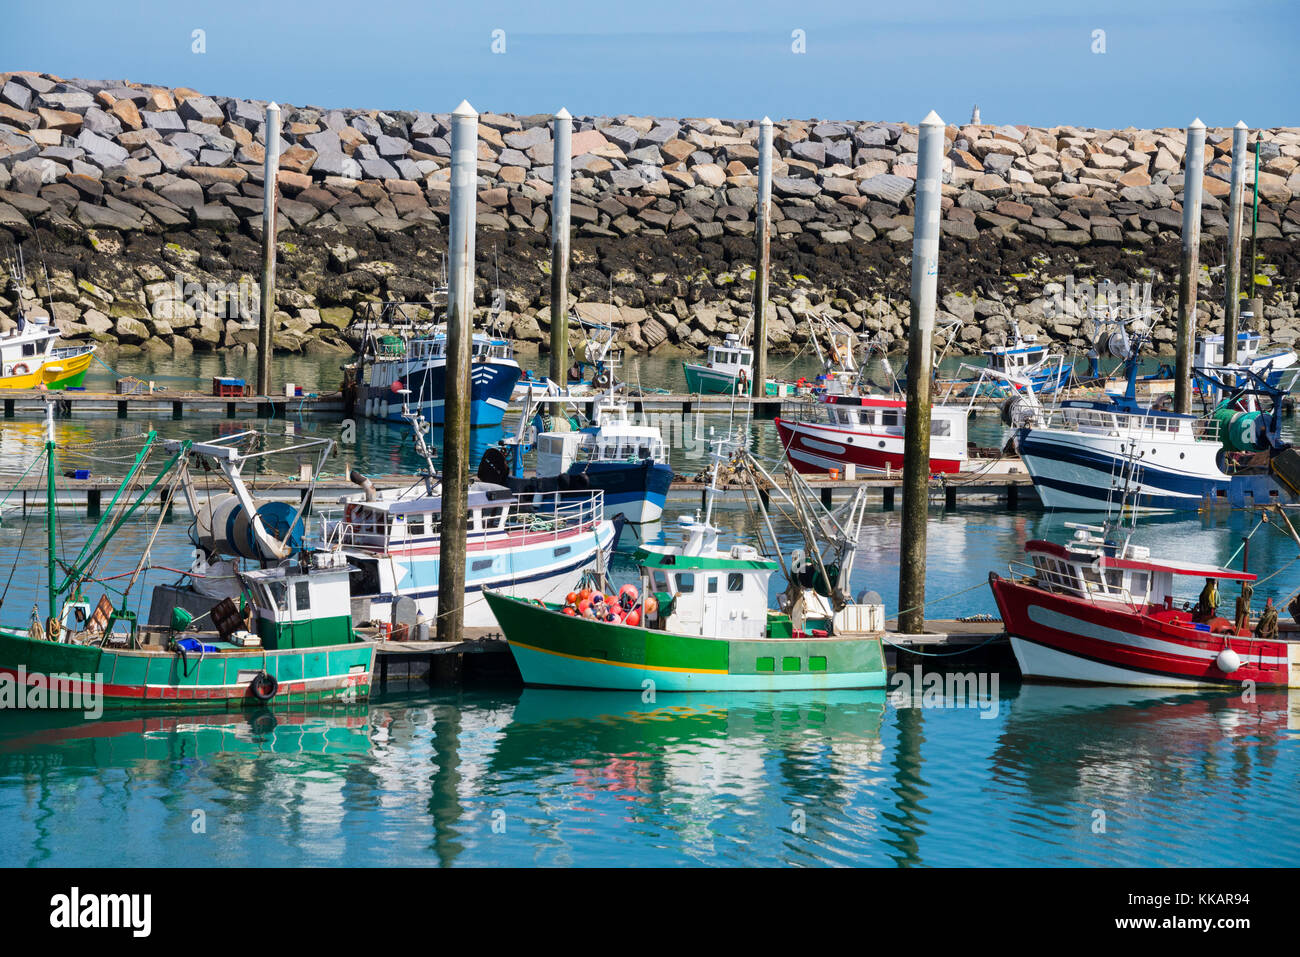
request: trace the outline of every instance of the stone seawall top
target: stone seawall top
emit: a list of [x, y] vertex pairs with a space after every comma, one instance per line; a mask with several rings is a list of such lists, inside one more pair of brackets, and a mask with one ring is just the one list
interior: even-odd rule
[[[130, 83], [71, 80], [36, 73], [0, 73], [0, 241], [37, 239], [50, 268], [54, 315], [66, 333], [155, 349], [214, 349], [248, 343], [249, 296], [216, 296], [212, 290], [258, 277], [266, 103]], [[1077, 319], [1044, 320], [1041, 297], [1063, 279], [1152, 282], [1157, 302], [1174, 301], [1181, 220], [1184, 131], [969, 125], [947, 127], [941, 272], [944, 309], [969, 321], [960, 345], [970, 351], [1000, 340], [1007, 317], [1076, 349], [1084, 341]], [[697, 348], [744, 320], [752, 276], [758, 122], [620, 116], [575, 118], [573, 141], [574, 298], [596, 319], [613, 314], [634, 346]], [[425, 297], [440, 274], [449, 204], [449, 114], [284, 106], [280, 169], [279, 349], [344, 348], [341, 333], [364, 302]], [[797, 293], [856, 327], [903, 337], [918, 134], [910, 123], [787, 120], [774, 125], [774, 345], [798, 345], [806, 335], [791, 305]], [[479, 128], [479, 303], [501, 287], [512, 332], [526, 342], [544, 338], [552, 151], [549, 117], [482, 113]], [[1297, 305], [1295, 235], [1300, 232], [1300, 129], [1261, 130], [1259, 283], [1272, 333], [1291, 333]], [[1203, 326], [1220, 320], [1231, 129], [1207, 131], [1201, 289]], [[0, 314], [15, 312], [17, 292], [0, 299]]]

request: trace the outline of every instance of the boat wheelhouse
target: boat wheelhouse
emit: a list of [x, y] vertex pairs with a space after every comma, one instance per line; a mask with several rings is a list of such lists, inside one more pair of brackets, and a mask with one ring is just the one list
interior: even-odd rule
[[57, 346], [59, 333], [54, 325], [24, 317], [7, 330], [0, 328], [0, 389], [59, 389], [80, 386], [84, 381], [95, 351], [95, 345]]
[[1132, 543], [1115, 522], [1102, 526], [1066, 523], [1075, 536], [1066, 546], [1037, 539], [1025, 544], [1027, 563], [1012, 566], [1009, 578], [990, 573], [990, 584], [1019, 665], [1025, 678], [1087, 683], [1163, 687], [1229, 687], [1248, 683], [1300, 687], [1300, 643], [1282, 639], [1262, 639], [1217, 614], [1199, 616], [1175, 590], [1178, 579], [1252, 583], [1256, 576], [1245, 571], [1188, 561], [1172, 561], [1153, 557], [1147, 547]]
[[[576, 574], [607, 556], [617, 539], [621, 523], [606, 521], [601, 491], [550, 492], [542, 503], [536, 495], [518, 496], [502, 485], [475, 481], [468, 489], [468, 527], [464, 622], [468, 626], [489, 626], [497, 623], [481, 594], [486, 587], [528, 599], [550, 599], [563, 594]], [[441, 483], [419, 484], [408, 489], [367, 492], [339, 500], [343, 508], [323, 512], [323, 535], [328, 544], [342, 549], [357, 572], [352, 583], [356, 620], [388, 620], [399, 597], [413, 598], [419, 612], [430, 619], [437, 615], [440, 553]]]
[[[793, 416], [783, 414], [775, 420], [782, 446], [794, 467], [803, 473], [819, 473], [853, 466], [855, 470], [884, 471], [902, 468], [903, 460], [906, 401], [898, 398], [872, 395], [825, 395], [822, 401], [806, 405]], [[931, 410], [930, 466], [932, 474], [960, 472], [967, 460], [967, 413], [963, 407], [936, 405]]]
[[1036, 335], [1022, 335], [1018, 323], [1013, 321], [1008, 341], [1003, 345], [984, 350], [988, 368], [1007, 377], [1028, 381], [1037, 394], [1051, 394], [1068, 384], [1071, 370], [1067, 368], [1064, 355], [1052, 354], [1046, 344], [1039, 344]]

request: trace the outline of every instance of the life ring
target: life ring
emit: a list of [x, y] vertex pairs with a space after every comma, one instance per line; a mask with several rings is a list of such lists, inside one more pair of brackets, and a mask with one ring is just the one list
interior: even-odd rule
[[249, 690], [256, 699], [262, 702], [270, 701], [278, 691], [278, 680], [263, 670], [250, 683]]
[[10, 367], [10, 374], [15, 376], [22, 375], [27, 375], [30, 371], [29, 366], [25, 363], [19, 362]]
[[610, 377], [608, 372], [602, 372], [593, 377], [593, 387], [599, 390], [602, 390], [609, 387], [610, 383]]

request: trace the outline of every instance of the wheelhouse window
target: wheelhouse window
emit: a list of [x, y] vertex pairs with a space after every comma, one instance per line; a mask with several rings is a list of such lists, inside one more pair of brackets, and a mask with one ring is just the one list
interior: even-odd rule
[[742, 592], [744, 588], [744, 575], [740, 573], [729, 573], [727, 581], [727, 591], [733, 593]]
[[683, 572], [676, 575], [677, 591], [683, 594], [688, 594], [693, 593], [695, 585], [695, 577], [693, 573], [687, 573]]
[[948, 437], [952, 436], [952, 422], [946, 419], [937, 419], [932, 422], [932, 432], [933, 436]]
[[310, 610], [310, 586], [308, 582], [304, 581], [295, 582], [294, 594], [295, 592], [295, 610], [301, 612]]

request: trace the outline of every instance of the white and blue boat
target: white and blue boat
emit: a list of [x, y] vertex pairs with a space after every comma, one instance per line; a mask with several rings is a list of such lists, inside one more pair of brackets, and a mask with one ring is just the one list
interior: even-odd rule
[[[1036, 404], [1015, 429], [1015, 445], [1045, 507], [1067, 510], [1105, 510], [1126, 481], [1131, 483], [1132, 508], [1145, 511], [1193, 510], [1218, 504], [1239, 507], [1293, 500], [1293, 490], [1275, 477], [1295, 451], [1280, 439], [1280, 394], [1263, 389], [1247, 394], [1237, 392], [1204, 417], [1138, 404], [1136, 392], [1138, 358], [1135, 347], [1127, 361], [1127, 388], [1123, 396], [1110, 395], [1103, 401], [1069, 401], [1045, 412], [1031, 395], [1025, 400]], [[1257, 408], [1254, 394], [1270, 395], [1274, 401], [1271, 412]]]
[[[521, 495], [500, 484], [475, 480], [468, 488], [468, 528], [464, 595], [464, 623], [468, 626], [495, 626], [497, 621], [483, 598], [484, 588], [529, 600], [561, 601], [576, 577], [593, 566], [602, 569], [621, 532], [622, 520], [606, 520], [602, 492], [590, 489]], [[411, 598], [418, 612], [432, 621], [439, 606], [440, 534], [443, 483], [433, 470], [432, 452], [423, 439], [428, 425], [409, 410], [406, 417], [415, 428], [415, 445], [428, 467], [409, 488], [378, 491], [370, 481], [354, 472], [350, 477], [364, 491], [340, 500], [343, 509], [322, 513], [325, 546], [342, 551], [355, 571], [351, 582], [354, 620], [388, 620], [398, 599]]]
[[[1209, 379], [1198, 384], [1201, 389], [1216, 397], [1222, 391], [1218, 383], [1226, 380], [1239, 389], [1250, 385], [1249, 373], [1253, 373], [1271, 387], [1289, 392], [1300, 372], [1297, 355], [1293, 350], [1276, 348], [1261, 353], [1263, 338], [1260, 333], [1248, 328], [1242, 328], [1237, 335], [1236, 361], [1230, 364], [1225, 363], [1225, 336], [1221, 334], [1200, 336], [1196, 339], [1193, 364], [1196, 369], [1206, 374]], [[1254, 317], [1249, 311], [1241, 314], [1243, 327]]]
[[[385, 303], [379, 321], [366, 324], [358, 358], [344, 387], [352, 389], [353, 407], [367, 417], [395, 423], [404, 422], [404, 405], [436, 427], [444, 426], [447, 336], [445, 323], [419, 323], [408, 318], [429, 311], [429, 303]], [[476, 331], [471, 338], [471, 427], [499, 427], [522, 372], [509, 341], [503, 337]]]

